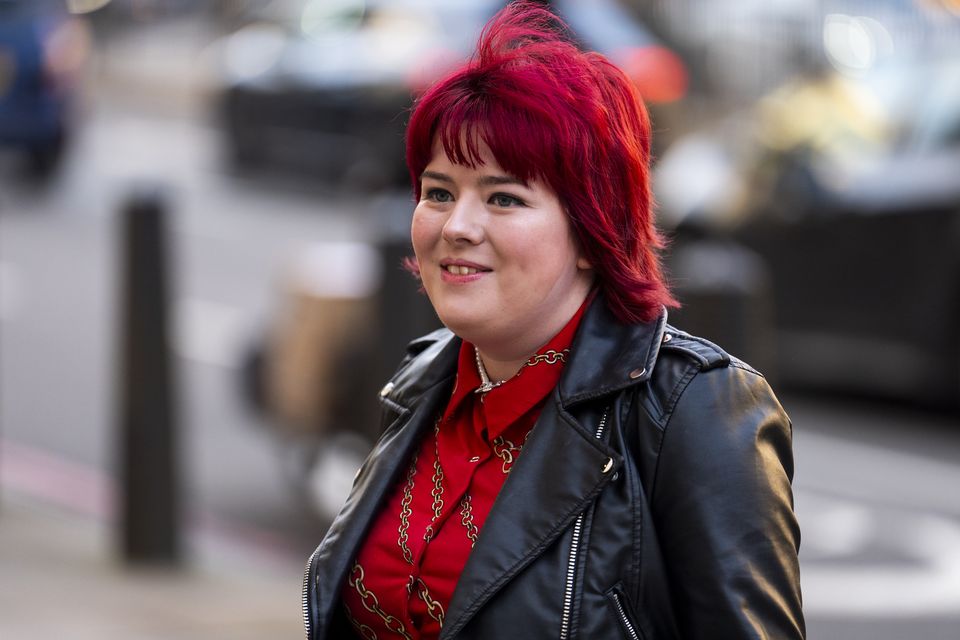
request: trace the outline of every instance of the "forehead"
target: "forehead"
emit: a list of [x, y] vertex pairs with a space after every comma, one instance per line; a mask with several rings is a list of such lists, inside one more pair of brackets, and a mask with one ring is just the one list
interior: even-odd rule
[[454, 139], [445, 138], [439, 131], [433, 138], [431, 145], [431, 155], [430, 162], [443, 161], [461, 166], [472, 167], [479, 165], [499, 165], [493, 152], [483, 135], [467, 132], [462, 129], [458, 136]]

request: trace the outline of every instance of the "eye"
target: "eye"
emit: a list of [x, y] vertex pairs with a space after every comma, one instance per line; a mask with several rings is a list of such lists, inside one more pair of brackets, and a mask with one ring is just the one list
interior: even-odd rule
[[439, 203], [453, 202], [453, 196], [449, 191], [439, 188], [431, 188], [426, 191], [425, 199], [428, 200]]
[[497, 207], [506, 208], [518, 206], [525, 206], [525, 202], [513, 195], [501, 193], [498, 193], [491, 196], [489, 202]]

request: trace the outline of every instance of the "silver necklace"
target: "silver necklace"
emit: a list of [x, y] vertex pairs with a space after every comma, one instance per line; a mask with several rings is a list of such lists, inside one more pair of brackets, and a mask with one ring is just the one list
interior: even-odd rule
[[481, 384], [475, 391], [475, 393], [486, 393], [504, 384], [505, 380], [493, 382], [490, 380], [484, 366], [477, 347], [475, 345], [475, 356], [477, 367], [481, 380]]

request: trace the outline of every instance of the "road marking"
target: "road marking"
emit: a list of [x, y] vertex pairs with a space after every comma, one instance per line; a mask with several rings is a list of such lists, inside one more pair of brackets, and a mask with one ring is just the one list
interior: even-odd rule
[[[909, 535], [898, 536], [909, 561], [899, 560], [895, 563], [842, 561], [837, 556], [824, 561], [804, 562], [801, 566], [801, 579], [805, 613], [817, 616], [866, 616], [874, 618], [901, 618], [936, 615], [956, 615], [960, 610], [960, 524], [940, 516], [902, 512]], [[864, 507], [848, 500], [832, 499], [823, 521], [818, 516], [799, 514], [804, 535], [804, 544], [817, 550], [838, 551], [836, 543], [827, 538], [838, 534], [846, 540], [840, 544], [850, 554], [865, 547], [867, 542], [875, 538], [878, 522], [865, 513]], [[843, 530], [849, 524], [851, 531]]]
[[905, 507], [954, 512], [960, 502], [953, 492], [924, 491], [917, 488], [960, 486], [960, 466], [902, 450], [887, 449], [869, 442], [859, 442], [808, 431], [794, 430], [794, 449], [797, 466], [794, 486], [831, 495], [841, 495], [847, 498], [865, 502], [882, 499], [885, 504]]
[[867, 507], [850, 501], [813, 495], [798, 489], [796, 493], [796, 506], [801, 524], [803, 549], [814, 554], [818, 558], [829, 558], [833, 560], [854, 555], [866, 548], [874, 536], [877, 524], [875, 514]]
[[904, 618], [922, 615], [956, 615], [960, 610], [960, 522], [934, 513], [952, 513], [958, 503], [952, 493], [929, 490], [938, 487], [960, 486], [960, 468], [947, 462], [925, 458], [909, 451], [886, 449], [874, 443], [853, 441], [820, 433], [796, 430], [794, 444], [798, 465], [794, 489], [803, 538], [801, 572], [805, 611], [816, 616], [866, 616], [878, 618]]

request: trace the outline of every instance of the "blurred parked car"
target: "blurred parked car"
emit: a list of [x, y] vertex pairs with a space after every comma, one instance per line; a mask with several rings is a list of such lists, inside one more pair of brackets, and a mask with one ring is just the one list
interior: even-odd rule
[[469, 0], [454, 3], [428, 2], [423, 0], [307, 2], [275, 2], [261, 19], [227, 37], [222, 48], [226, 84], [222, 106], [230, 158], [238, 169], [275, 168], [357, 187], [375, 187], [405, 182], [403, 131], [410, 99], [448, 66], [466, 56], [481, 26], [501, 5], [494, 0]]
[[[239, 170], [274, 168], [353, 187], [406, 186], [408, 179], [404, 162], [403, 132], [412, 98], [471, 53], [483, 24], [505, 3], [500, 0], [345, 0], [329, 1], [277, 0], [247, 25], [222, 42], [223, 80], [222, 112], [230, 159]], [[687, 88], [684, 64], [670, 50], [658, 44], [645, 28], [612, 0], [583, 3], [567, 1], [552, 2], [587, 46], [605, 53], [631, 76], [650, 102], [677, 100]]]
[[79, 86], [80, 73], [90, 51], [90, 34], [85, 22], [68, 14], [62, 1], [50, 0], [0, 0], [0, 146], [13, 148], [26, 154], [34, 171], [41, 175], [49, 174], [56, 166], [70, 133], [73, 102]]
[[960, 82], [960, 59], [883, 66], [854, 78], [831, 73], [789, 85], [767, 97], [757, 107], [716, 129], [682, 139], [664, 156], [657, 170], [656, 187], [665, 224], [674, 228], [679, 247], [692, 238], [726, 238], [743, 244], [762, 258], [771, 277], [779, 371], [784, 382], [885, 395], [940, 404], [960, 405]]

